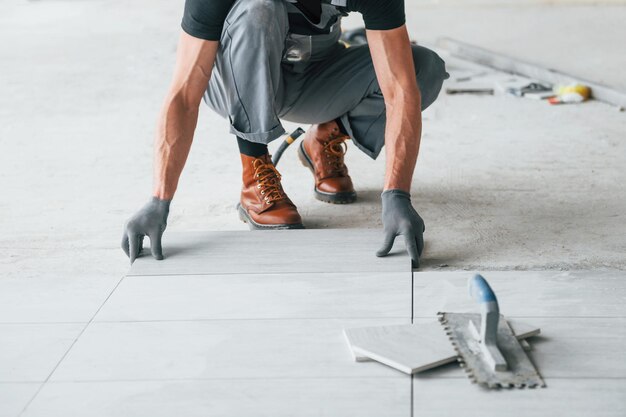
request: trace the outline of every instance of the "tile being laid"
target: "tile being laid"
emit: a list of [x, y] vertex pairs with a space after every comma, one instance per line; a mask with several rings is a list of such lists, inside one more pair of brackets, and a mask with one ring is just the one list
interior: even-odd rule
[[366, 272], [405, 272], [410, 274], [411, 269], [410, 260], [405, 250], [401, 239], [397, 239], [391, 254], [383, 258], [376, 257], [375, 253], [382, 241], [382, 234], [380, 230], [366, 229], [313, 229], [311, 230], [296, 230], [220, 232], [187, 232], [169, 233], [164, 237], [165, 261], [155, 261], [149, 256], [141, 256], [132, 266], [128, 276], [145, 275], [159, 275], [273, 273]]

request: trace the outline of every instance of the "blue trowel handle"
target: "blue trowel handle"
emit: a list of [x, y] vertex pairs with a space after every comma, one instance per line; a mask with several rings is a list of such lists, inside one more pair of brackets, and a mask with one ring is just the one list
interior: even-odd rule
[[481, 323], [479, 339], [481, 349], [487, 361], [492, 369], [496, 371], [505, 371], [508, 367], [507, 363], [497, 345], [498, 339], [499, 318], [500, 316], [498, 303], [495, 295], [485, 278], [476, 273], [469, 281], [469, 289], [471, 297], [481, 305]]
[[475, 274], [469, 281], [469, 287], [470, 295], [474, 300], [482, 305], [481, 307], [488, 312], [495, 312], [499, 313], [499, 306], [495, 294], [484, 277], [479, 274]]

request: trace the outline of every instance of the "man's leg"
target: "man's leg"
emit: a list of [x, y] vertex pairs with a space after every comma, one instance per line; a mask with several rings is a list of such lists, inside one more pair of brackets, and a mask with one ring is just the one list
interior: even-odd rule
[[243, 172], [243, 184], [240, 202], [237, 207], [241, 219], [255, 229], [281, 229], [302, 228], [302, 223], [296, 207], [286, 195], [280, 183], [280, 175], [271, 162], [266, 145], [283, 134], [284, 130], [275, 111], [282, 106], [283, 91], [281, 61], [288, 28], [287, 11], [283, 0], [236, 0], [226, 19], [214, 70], [205, 97], [206, 103], [218, 113], [230, 120], [232, 133], [236, 135], [240, 147]]
[[350, 137], [339, 119], [328, 122], [314, 125], [306, 132], [298, 150], [298, 156], [303, 165], [311, 170], [314, 177], [314, 195], [318, 200], [335, 204], [348, 204], [356, 201], [356, 193], [347, 167], [344, 162], [344, 156], [347, 149], [346, 141]]
[[[384, 100], [377, 80], [368, 46], [364, 45], [342, 50], [326, 61], [312, 65], [304, 77], [285, 75], [285, 97], [296, 97], [292, 100], [285, 99], [287, 106], [280, 116], [287, 120], [302, 123], [310, 123], [315, 124], [301, 145], [301, 154], [308, 156], [315, 154], [319, 158], [309, 157], [316, 181], [316, 189], [324, 186], [325, 160], [323, 146], [317, 145], [324, 136], [336, 134], [337, 129], [343, 129], [361, 150], [374, 159], [378, 156], [384, 144], [384, 136], [386, 117]], [[426, 108], [436, 100], [443, 82], [448, 77], [444, 63], [435, 52], [420, 46], [412, 46], [417, 81], [422, 97], [422, 109]]]
[[215, 66], [205, 97], [205, 102], [218, 113], [229, 120], [231, 125], [231, 133], [245, 140], [266, 144], [279, 137], [285, 132], [276, 113], [282, 105], [283, 88], [281, 63], [288, 27], [287, 11], [283, 0], [236, 0], [225, 21]]

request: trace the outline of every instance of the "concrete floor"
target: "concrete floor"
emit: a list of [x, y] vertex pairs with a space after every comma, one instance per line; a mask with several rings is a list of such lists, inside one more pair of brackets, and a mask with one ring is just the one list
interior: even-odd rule
[[[19, 312], [2, 316], [3, 327], [32, 323], [32, 328], [19, 328], [26, 342], [36, 333], [45, 342], [45, 333], [33, 330], [52, 318], [66, 330], [53, 338], [72, 341], [80, 323], [90, 320], [129, 266], [118, 245], [124, 221], [149, 197], [151, 186], [151, 148], [156, 116], [171, 73], [182, 0], [97, 1], [82, 2], [58, 0], [41, 2], [3, 2], [0, 26], [0, 134], [0, 181], [2, 185], [0, 249], [0, 303], [19, 305]], [[427, 224], [424, 270], [521, 270], [626, 269], [626, 142], [626, 114], [602, 103], [592, 102], [577, 106], [550, 107], [546, 103], [503, 97], [442, 96], [425, 114], [423, 145], [413, 186], [414, 204]], [[624, 88], [622, 46], [615, 41], [626, 37], [626, 7], [562, 6], [418, 6], [408, 0], [408, 22], [414, 38], [426, 43], [447, 35]], [[240, 187], [237, 149], [225, 122], [203, 108], [195, 143], [170, 216], [169, 230], [245, 230], [234, 210]], [[317, 202], [311, 195], [312, 180], [290, 149], [280, 165], [286, 189], [300, 209], [309, 228], [381, 228], [379, 202], [385, 159], [372, 162], [352, 146], [347, 157], [360, 200], [352, 206], [332, 206]], [[65, 307], [52, 302], [58, 294], [70, 294], [76, 302]], [[451, 73], [464, 67], [449, 61]], [[572, 44], [585, 53], [570, 53]], [[24, 386], [24, 397], [33, 394]], [[51, 358], [63, 354], [52, 350]], [[355, 17], [346, 24], [358, 24]]]
[[[0, 176], [5, 197], [0, 205], [5, 221], [0, 239], [3, 275], [18, 278], [57, 275], [119, 276], [128, 267], [117, 245], [124, 220], [146, 201], [151, 189], [151, 147], [156, 116], [172, 69], [181, 2], [146, 2], [94, 1], [10, 2], [0, 18], [0, 37], [12, 40], [1, 44], [0, 140], [3, 146]], [[425, 114], [423, 145], [413, 187], [414, 203], [427, 225], [424, 268], [447, 264], [452, 268], [497, 269], [626, 268], [626, 209], [626, 142], [626, 115], [598, 101], [578, 106], [549, 107], [545, 103], [502, 97], [442, 96]], [[240, 169], [234, 139], [227, 134], [227, 123], [203, 107], [195, 142], [174, 203], [169, 225], [171, 230], [245, 230], [232, 207], [238, 198]], [[382, 156], [374, 163], [352, 146], [347, 159], [361, 199], [353, 206], [332, 206], [317, 202], [311, 195], [312, 180], [290, 149], [280, 166], [288, 193], [300, 208], [308, 227], [380, 227], [379, 201], [384, 165]], [[449, 20], [468, 25], [456, 7], [413, 7], [408, 12], [411, 31], [419, 39], [433, 40], [440, 35], [450, 34], [464, 39], [456, 24], [443, 24]], [[602, 19], [590, 19], [580, 31], [594, 35], [580, 40], [580, 47], [611, 62], [621, 60], [613, 44], [596, 42], [598, 36], [608, 37], [626, 29], [603, 24]], [[566, 16], [552, 24], [557, 25], [588, 15], [606, 16], [607, 9], [596, 7], [523, 7], [516, 18], [531, 22], [547, 14]], [[518, 23], [518, 40], [527, 35], [543, 58], [554, 48]], [[491, 18], [467, 31], [470, 41], [489, 34], [489, 26], [501, 24], [502, 19]], [[580, 60], [570, 60], [567, 66], [559, 54], [556, 64], [569, 72], [586, 74]], [[488, 9], [487, 14], [507, 16], [518, 10], [511, 6]], [[626, 16], [625, 7], [613, 6], [611, 16]], [[467, 7], [469, 17], [485, 8]], [[602, 78], [613, 71], [597, 71]], [[357, 17], [346, 24], [358, 24]]]

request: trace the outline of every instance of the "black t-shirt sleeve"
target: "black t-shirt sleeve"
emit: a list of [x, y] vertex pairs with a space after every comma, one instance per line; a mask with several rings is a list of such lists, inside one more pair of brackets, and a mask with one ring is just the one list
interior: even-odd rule
[[405, 14], [404, 0], [348, 0], [348, 10], [362, 13], [366, 28], [372, 30], [388, 30], [397, 28], [405, 24], [406, 19]]
[[220, 38], [225, 19], [235, 0], [185, 0], [184, 12], [181, 27], [188, 34], [194, 37], [207, 40], [219, 40]]

